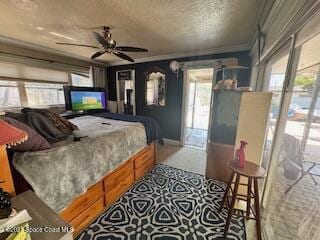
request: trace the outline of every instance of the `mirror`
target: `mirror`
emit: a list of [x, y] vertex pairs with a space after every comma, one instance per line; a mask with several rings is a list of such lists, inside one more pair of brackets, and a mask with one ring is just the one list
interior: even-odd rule
[[166, 77], [165, 73], [162, 69], [158, 68], [152, 68], [145, 74], [146, 76], [146, 94], [145, 92], [146, 98], [146, 105], [149, 106], [165, 106], [165, 101], [166, 81]]
[[117, 71], [116, 75], [117, 91], [117, 95], [118, 113], [132, 114], [134, 115], [136, 114], [135, 103], [135, 74], [134, 70], [120, 70], [122, 71]]

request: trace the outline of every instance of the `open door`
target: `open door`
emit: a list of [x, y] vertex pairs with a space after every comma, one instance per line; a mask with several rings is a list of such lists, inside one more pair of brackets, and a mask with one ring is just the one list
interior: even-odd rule
[[117, 97], [118, 113], [125, 114], [131, 114], [135, 115], [136, 114], [135, 93], [135, 71], [133, 70], [124, 70], [122, 71], [117, 71], [116, 76], [117, 93]]
[[205, 150], [207, 142], [209, 125], [211, 100], [213, 68], [205, 68], [201, 69], [191, 69], [187, 70], [187, 76], [185, 96], [186, 102], [184, 111], [185, 113], [183, 135], [183, 146], [190, 147]]

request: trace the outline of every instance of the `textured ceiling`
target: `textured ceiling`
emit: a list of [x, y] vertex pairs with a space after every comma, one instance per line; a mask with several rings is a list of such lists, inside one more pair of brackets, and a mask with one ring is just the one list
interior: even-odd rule
[[[94, 50], [86, 48], [56, 45], [55, 42], [65, 42], [97, 45], [92, 35], [91, 31], [100, 31], [96, 28], [103, 25], [110, 26], [112, 34], [118, 45], [125, 45], [141, 47], [149, 49], [149, 53], [129, 53], [134, 59], [154, 56], [202, 51], [248, 44], [254, 30], [260, 7], [263, 0], [144, 0], [0, 0], [0, 35], [25, 42], [60, 51], [60, 53], [67, 53], [75, 56], [89, 58], [93, 54]], [[118, 58], [108, 55], [104, 55], [98, 59], [109, 62], [118, 61]]]

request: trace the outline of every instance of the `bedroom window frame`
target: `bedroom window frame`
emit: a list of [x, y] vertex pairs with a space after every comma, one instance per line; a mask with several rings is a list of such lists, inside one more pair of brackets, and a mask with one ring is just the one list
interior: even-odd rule
[[[59, 82], [43, 81], [39, 80], [21, 79], [15, 79], [8, 77], [0, 77], [0, 81], [4, 81], [17, 83], [15, 84], [17, 85], [13, 87], [16, 87], [18, 91], [20, 99], [20, 105], [18, 106], [0, 106], [0, 110], [15, 110], [21, 109], [25, 107], [58, 107], [60, 108], [65, 106], [65, 103], [56, 103], [41, 105], [42, 104], [37, 105], [33, 105], [29, 103], [28, 98], [27, 88], [29, 87], [24, 83], [28, 83], [49, 84], [56, 84], [64, 86], [62, 85], [68, 85], [68, 83]], [[0, 87], [7, 87], [5, 86], [1, 86], [1, 84], [0, 83]], [[45, 85], [44, 88], [46, 88]]]
[[[24, 88], [25, 93], [26, 91], [27, 102], [29, 107], [45, 107], [60, 106], [64, 106], [65, 104], [64, 95], [61, 96], [61, 92], [63, 95], [63, 86], [66, 84], [60, 83], [51, 83], [32, 81], [34, 82], [23, 82]], [[39, 97], [40, 100], [42, 98], [40, 93], [38, 96], [39, 90], [41, 93], [41, 89], [42, 90], [48, 90], [47, 94], [48, 96], [52, 95], [56, 95], [56, 101], [51, 103], [45, 104], [37, 104], [31, 103], [32, 101], [31, 99], [33, 94], [35, 96], [37, 102]], [[38, 89], [38, 92], [36, 92], [32, 93], [32, 89]], [[31, 92], [27, 91], [31, 90]], [[51, 91], [53, 90], [54, 92]]]
[[28, 101], [27, 90], [25, 84], [26, 83], [51, 84], [68, 85], [69, 85], [69, 82], [48, 81], [41, 80], [35, 79], [25, 79], [10, 77], [0, 76], [0, 81], [16, 82], [17, 87], [20, 98], [20, 106], [0, 106], [0, 110], [15, 110], [21, 109], [25, 107], [54, 107], [63, 108], [65, 105], [65, 103], [55, 103], [44, 105], [30, 105]]
[[[52, 84], [58, 84], [62, 86], [67, 85], [72, 85], [72, 78], [71, 74], [79, 75], [84, 77], [88, 77], [89, 81], [88, 85], [94, 85], [94, 81], [90, 75], [90, 71], [89, 67], [82, 67], [74, 65], [58, 64], [52, 62], [48, 63], [44, 61], [36, 61], [28, 59], [14, 58], [16, 57], [3, 58], [0, 55], [0, 81], [13, 81], [17, 86], [20, 99], [20, 103], [18, 106], [0, 105], [0, 111], [11, 110], [18, 110], [25, 107], [49, 107], [65, 108], [64, 98], [59, 98], [60, 102], [54, 102], [43, 105], [32, 105], [28, 100], [26, 83], [33, 82], [31, 83]], [[10, 103], [10, 98], [7, 99]]]
[[[20, 108], [22, 105], [22, 101], [20, 92], [19, 87], [20, 89], [19, 83], [15, 81], [10, 81], [2, 79], [0, 79], [0, 88], [1, 88], [5, 90], [6, 88], [8, 89], [6, 93], [4, 90], [4, 95], [8, 94], [9, 96], [10, 94], [10, 87], [11, 89], [15, 89], [15, 91], [17, 91], [19, 99], [17, 99], [19, 103], [17, 105], [15, 104], [8, 107], [12, 109], [16, 108]], [[5, 109], [4, 105], [1, 104], [0, 107], [0, 109]], [[7, 102], [10, 101], [10, 98], [7, 98], [3, 100]], [[13, 84], [10, 84], [11, 83]]]

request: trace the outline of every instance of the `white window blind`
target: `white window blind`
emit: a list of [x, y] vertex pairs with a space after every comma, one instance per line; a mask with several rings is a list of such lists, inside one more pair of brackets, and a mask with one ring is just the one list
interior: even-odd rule
[[20, 107], [21, 105], [20, 97], [17, 83], [13, 81], [4, 81], [0, 80], [0, 110], [1, 108], [10, 107]]
[[38, 82], [25, 82], [24, 85], [25, 87], [28, 104], [28, 106], [32, 107], [37, 106], [44, 106], [57, 105], [64, 104], [65, 102], [64, 98], [63, 85], [61, 84], [40, 83]]
[[0, 61], [0, 76], [2, 79], [9, 78], [21, 79], [22, 81], [27, 80], [31, 80], [47, 82], [63, 83], [67, 83], [69, 81], [68, 74], [67, 72], [55, 70], [26, 65], [17, 63]]

